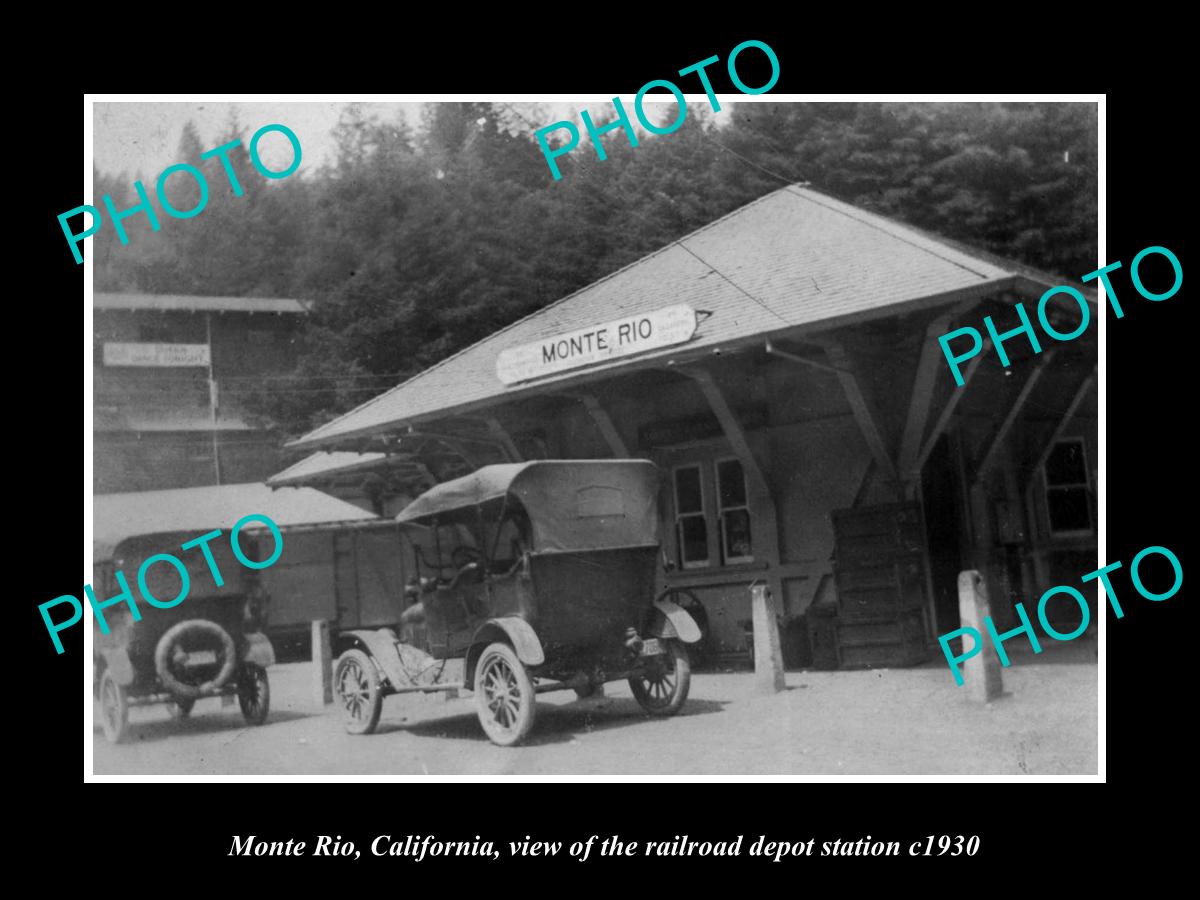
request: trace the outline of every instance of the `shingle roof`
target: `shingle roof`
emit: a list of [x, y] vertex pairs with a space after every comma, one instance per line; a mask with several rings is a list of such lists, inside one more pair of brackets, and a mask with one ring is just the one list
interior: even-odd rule
[[98, 310], [141, 310], [145, 309], [165, 311], [173, 310], [197, 312], [202, 311], [307, 314], [307, 309], [299, 300], [279, 298], [221, 297], [130, 293], [98, 293], [94, 294], [93, 307]]
[[[682, 303], [708, 312], [689, 345], [665, 348], [632, 358], [635, 362], [704, 348], [971, 288], [1000, 288], [1027, 269], [986, 260], [917, 230], [794, 184], [773, 192], [505, 328], [293, 442], [293, 446], [331, 446], [341, 439], [383, 430], [396, 424], [522, 393], [531, 385], [506, 386], [497, 379], [495, 364], [499, 351], [577, 329]], [[559, 383], [630, 364], [630, 357], [537, 380], [535, 387]]]
[[267, 483], [273, 487], [306, 483], [318, 476], [329, 476], [335, 474], [343, 474], [362, 468], [371, 468], [387, 458], [387, 454], [380, 452], [359, 453], [346, 451], [314, 453], [302, 459], [268, 479]]

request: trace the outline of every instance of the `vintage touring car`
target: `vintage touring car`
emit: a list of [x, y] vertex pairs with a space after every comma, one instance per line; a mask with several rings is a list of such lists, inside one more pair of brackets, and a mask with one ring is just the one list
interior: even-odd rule
[[[412, 557], [414, 574], [405, 592], [411, 604], [400, 614], [398, 628], [345, 631], [333, 680], [348, 731], [367, 734], [377, 728], [384, 696], [415, 691], [473, 690], [480, 722], [489, 738], [500, 746], [519, 743], [534, 725], [537, 693], [570, 688], [585, 696], [606, 681], [627, 680], [637, 701], [652, 715], [673, 715], [683, 706], [689, 690], [690, 666], [685, 644], [700, 640], [701, 632], [688, 612], [653, 591], [659, 557], [657, 526], [658, 469], [646, 460], [546, 461], [488, 466], [428, 490], [399, 514], [403, 544]], [[462, 660], [461, 665], [447, 670], [448, 660]]]
[[[188, 567], [191, 591], [182, 603], [170, 609], [140, 606], [141, 619], [136, 621], [125, 603], [106, 609], [107, 634], [94, 622], [93, 659], [94, 687], [104, 734], [111, 743], [121, 742], [128, 736], [130, 707], [166, 703], [177, 717], [187, 717], [198, 699], [218, 696], [237, 699], [246, 723], [263, 724], [269, 712], [270, 695], [267, 668], [276, 661], [271, 643], [260, 631], [256, 609], [260, 592], [254, 573], [235, 562], [226, 540], [209, 544], [216, 565], [226, 574], [225, 582], [218, 587], [209, 574], [208, 565], [202, 553], [178, 554]], [[107, 539], [98, 533], [93, 545], [96, 595], [107, 599], [122, 591], [114, 572], [136, 570], [144, 559], [196, 536], [193, 532], [142, 534]], [[167, 598], [179, 592], [178, 576], [170, 566], [157, 566], [147, 571], [147, 586], [153, 595]]]

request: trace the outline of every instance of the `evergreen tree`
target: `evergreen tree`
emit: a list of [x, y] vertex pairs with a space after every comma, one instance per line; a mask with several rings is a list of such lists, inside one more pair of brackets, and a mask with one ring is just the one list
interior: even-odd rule
[[[190, 123], [182, 132], [177, 159], [202, 169], [210, 187], [208, 207], [196, 218], [177, 220], [162, 214], [163, 230], [153, 235], [141, 216], [130, 221], [130, 244], [122, 248], [108, 225], [93, 237], [98, 289], [242, 296], [284, 296], [300, 298], [311, 306], [295, 374], [256, 386], [248, 400], [264, 421], [279, 423], [290, 436], [301, 433], [510, 323], [782, 185], [804, 180], [833, 196], [957, 240], [1072, 278], [1092, 270], [1096, 256], [1096, 110], [1089, 104], [982, 103], [734, 103], [715, 115], [693, 103], [681, 128], [668, 135], [641, 134], [636, 149], [617, 131], [604, 136], [607, 159], [599, 161], [585, 132], [577, 149], [557, 159], [564, 178], [555, 182], [532, 135], [551, 115], [505, 102], [426, 104], [415, 134], [401, 115], [386, 120], [348, 104], [334, 129], [336, 157], [322, 168], [307, 167], [280, 181], [264, 179], [249, 162], [246, 132], [234, 116], [215, 140], [205, 142]], [[107, 191], [120, 209], [136, 203], [128, 176], [95, 173], [97, 198]], [[241, 143], [229, 156], [244, 193], [236, 197], [218, 160], [198, 161], [202, 150], [235, 140]], [[191, 209], [199, 191], [187, 175], [174, 175], [166, 188], [175, 208]]]

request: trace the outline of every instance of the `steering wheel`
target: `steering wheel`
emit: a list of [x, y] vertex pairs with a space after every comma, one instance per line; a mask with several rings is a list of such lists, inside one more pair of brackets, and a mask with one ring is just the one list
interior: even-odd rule
[[461, 545], [453, 550], [450, 557], [450, 562], [454, 568], [460, 570], [471, 563], [482, 562], [482, 555], [479, 550], [474, 547], [466, 545]]

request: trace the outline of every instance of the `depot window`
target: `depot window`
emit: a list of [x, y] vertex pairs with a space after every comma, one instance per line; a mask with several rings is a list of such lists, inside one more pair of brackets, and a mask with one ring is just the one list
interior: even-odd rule
[[676, 468], [673, 473], [674, 494], [676, 517], [676, 538], [679, 567], [685, 569], [705, 567], [711, 564], [708, 541], [708, 526], [705, 508], [702, 466], [695, 464]]
[[748, 504], [745, 477], [741, 462], [736, 459], [727, 459], [716, 462], [719, 508], [719, 529], [723, 564], [753, 562], [751, 535], [751, 518]]
[[1084, 441], [1080, 439], [1069, 439], [1056, 442], [1044, 465], [1045, 486], [1050, 532], [1055, 535], [1090, 533], [1092, 529], [1089, 474]]

